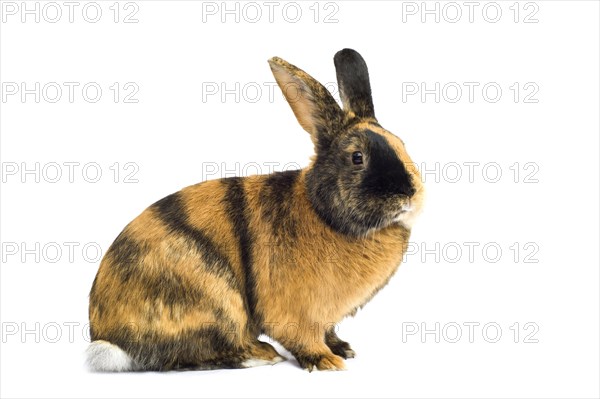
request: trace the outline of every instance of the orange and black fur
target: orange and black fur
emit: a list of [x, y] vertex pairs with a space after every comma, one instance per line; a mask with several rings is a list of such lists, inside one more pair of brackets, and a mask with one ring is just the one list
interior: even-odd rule
[[89, 312], [92, 342], [87, 352], [90, 368], [101, 371], [239, 368], [275, 363], [284, 360], [270, 344], [258, 340], [259, 334], [267, 334], [288, 349], [306, 370], [344, 370], [344, 358], [353, 357], [355, 352], [335, 334], [335, 324], [368, 302], [389, 280], [398, 267], [407, 246], [413, 220], [420, 210], [424, 191], [419, 176], [400, 139], [381, 127], [375, 118], [366, 63], [356, 51], [345, 48], [334, 56], [343, 110], [324, 87], [305, 72], [277, 57], [269, 61], [273, 73], [301, 126], [310, 134], [316, 153], [308, 168], [272, 174], [214, 180], [187, 187], [154, 203], [128, 225], [114, 241], [102, 261], [91, 290]]

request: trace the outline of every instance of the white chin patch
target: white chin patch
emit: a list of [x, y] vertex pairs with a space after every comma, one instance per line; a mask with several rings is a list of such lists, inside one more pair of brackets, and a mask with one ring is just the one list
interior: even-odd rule
[[409, 229], [413, 227], [411, 226], [413, 225], [417, 215], [416, 216], [415, 212], [409, 211], [405, 211], [394, 218], [394, 222], [398, 223]]
[[406, 217], [407, 216], [403, 213], [401, 214], [400, 214], [393, 219], [394, 222], [402, 222]]
[[412, 206], [409, 202], [408, 204], [403, 204], [401, 208], [401, 213], [396, 216], [393, 220], [394, 222], [399, 223], [403, 225], [408, 228], [411, 228], [413, 223], [416, 216]]

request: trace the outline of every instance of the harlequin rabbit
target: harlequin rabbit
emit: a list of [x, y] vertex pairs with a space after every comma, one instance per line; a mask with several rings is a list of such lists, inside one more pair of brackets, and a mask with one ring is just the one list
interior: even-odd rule
[[107, 251], [91, 288], [89, 312], [92, 342], [87, 352], [90, 369], [103, 371], [241, 368], [277, 363], [284, 360], [270, 344], [257, 340], [264, 333], [276, 340], [292, 353], [304, 370], [344, 370], [344, 359], [355, 356], [350, 346], [336, 335], [335, 324], [367, 303], [387, 283], [397, 269], [406, 250], [413, 220], [420, 210], [425, 190], [400, 138], [381, 127], [375, 117], [367, 68], [363, 58], [354, 50], [344, 48], [334, 58], [343, 110], [320, 83], [303, 71], [276, 56], [269, 61], [272, 72], [301, 126], [309, 133], [316, 152], [308, 168], [265, 175], [218, 179], [187, 187], [154, 203], [124, 228]]

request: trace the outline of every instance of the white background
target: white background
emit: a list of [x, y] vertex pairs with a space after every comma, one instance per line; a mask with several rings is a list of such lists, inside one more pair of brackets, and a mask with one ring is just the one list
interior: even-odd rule
[[[252, 24], [256, 9], [239, 5], [239, 24], [232, 13], [221, 23], [222, 3], [138, 1], [131, 5], [120, 4], [117, 24], [112, 1], [98, 3], [103, 15], [96, 24], [82, 18], [83, 1], [75, 8], [72, 23], [61, 1], [62, 20], [52, 23], [56, 10], [40, 2], [40, 23], [30, 14], [21, 22], [21, 1], [16, 14], [4, 1], [0, 33], [1, 127], [2, 189], [1, 204], [2, 262], [1, 271], [1, 396], [14, 397], [599, 397], [599, 351], [598, 164], [599, 150], [599, 3], [544, 1], [514, 6], [512, 1], [477, 5], [470, 23], [467, 5], [438, 3], [439, 23], [431, 13], [422, 23], [421, 3], [346, 1], [329, 5], [300, 2], [301, 16], [296, 24], [293, 5], [282, 16], [283, 2], [274, 9], [273, 22], [269, 22], [268, 6], [258, 1], [263, 18]], [[269, 99], [272, 76], [265, 60], [277, 55], [301, 67], [325, 84], [335, 82], [332, 55], [346, 46], [360, 51], [369, 65], [376, 112], [380, 123], [403, 139], [414, 161], [431, 171], [424, 176], [428, 195], [425, 211], [413, 230], [411, 252], [391, 283], [357, 316], [340, 324], [340, 336], [350, 342], [358, 354], [345, 372], [307, 374], [292, 360], [275, 366], [243, 370], [104, 375], [88, 373], [83, 366], [89, 290], [98, 266], [94, 248], [106, 249], [125, 224], [151, 203], [184, 186], [233, 171], [255, 173], [257, 164], [267, 173], [269, 162], [306, 166], [313, 147], [278, 91]], [[81, 86], [94, 81], [104, 90], [97, 103], [82, 98]], [[6, 94], [23, 82], [31, 90], [40, 81], [40, 98]], [[405, 92], [423, 83], [431, 90], [440, 82], [440, 99]], [[238, 96], [206, 95], [207, 86], [234, 89], [239, 84]], [[137, 84], [136, 103], [124, 103], [125, 83]], [[94, 168], [82, 175], [83, 164], [99, 165], [103, 176], [93, 184]], [[61, 99], [51, 104], [55, 95], [49, 81], [64, 87]], [[65, 82], [78, 82], [71, 104]], [[65, 162], [78, 162], [71, 183]], [[466, 82], [477, 82], [471, 103]], [[37, 161], [40, 174], [23, 174], [23, 167], [34, 169]], [[117, 102], [110, 87], [116, 82], [121, 87]], [[493, 82], [487, 98], [482, 95], [482, 86]], [[137, 23], [122, 22], [134, 10]], [[493, 103], [495, 86], [502, 88], [502, 95]], [[56, 166], [61, 165], [62, 178], [55, 184]], [[454, 88], [463, 87], [462, 97], [456, 102]], [[137, 183], [123, 182], [132, 170]], [[463, 16], [452, 24], [457, 6]], [[471, 340], [467, 323], [476, 323]], [[70, 259], [67, 245], [77, 245]], [[496, 7], [503, 13], [494, 24]], [[468, 163], [476, 163], [470, 179]], [[515, 102], [515, 81], [521, 90]]]

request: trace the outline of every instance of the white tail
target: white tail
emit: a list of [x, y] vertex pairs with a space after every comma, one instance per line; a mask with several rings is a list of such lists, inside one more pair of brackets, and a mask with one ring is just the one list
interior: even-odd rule
[[91, 342], [86, 352], [87, 358], [87, 365], [91, 371], [104, 372], [114, 372], [131, 371], [135, 370], [135, 363], [131, 357], [119, 347], [106, 341], [100, 340]]

